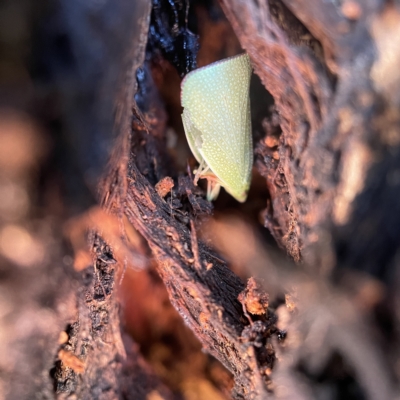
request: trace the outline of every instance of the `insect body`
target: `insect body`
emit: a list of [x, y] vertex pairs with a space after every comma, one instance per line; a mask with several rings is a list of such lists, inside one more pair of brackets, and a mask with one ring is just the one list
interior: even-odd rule
[[251, 66], [248, 54], [244, 54], [219, 61], [191, 72], [183, 80], [181, 87], [181, 100], [183, 108], [182, 119], [187, 139], [192, 152], [200, 165], [196, 173], [195, 184], [199, 178], [206, 178], [208, 182], [207, 199], [212, 200], [218, 196], [220, 186], [224, 187], [234, 198], [241, 202], [246, 200], [251, 178], [251, 171], [253, 159], [249, 92]]

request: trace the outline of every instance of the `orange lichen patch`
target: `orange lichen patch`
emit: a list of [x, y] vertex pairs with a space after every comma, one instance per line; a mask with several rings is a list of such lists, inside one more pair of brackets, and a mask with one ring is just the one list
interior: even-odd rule
[[258, 284], [253, 277], [248, 280], [246, 288], [239, 294], [238, 299], [245, 307], [248, 312], [255, 315], [261, 315], [266, 313], [268, 306], [269, 297], [267, 293], [263, 292]]
[[174, 182], [173, 182], [172, 178], [167, 176], [167, 177], [162, 178], [155, 186], [155, 188], [160, 197], [164, 198], [171, 190], [174, 186]]
[[74, 354], [65, 350], [61, 349], [58, 354], [58, 358], [62, 361], [65, 366], [72, 369], [75, 372], [79, 374], [83, 373], [85, 370], [85, 364]]

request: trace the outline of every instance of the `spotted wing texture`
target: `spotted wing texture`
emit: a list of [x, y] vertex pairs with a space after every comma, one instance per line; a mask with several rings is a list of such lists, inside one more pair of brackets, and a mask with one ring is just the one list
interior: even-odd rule
[[245, 201], [250, 184], [251, 172], [253, 160], [250, 111], [249, 90], [251, 71], [251, 65], [248, 55], [244, 54], [223, 60], [198, 69], [188, 74], [182, 82], [181, 91], [181, 99], [184, 110], [182, 116], [184, 126], [189, 145], [194, 155], [200, 163], [203, 159], [226, 190], [239, 201]]

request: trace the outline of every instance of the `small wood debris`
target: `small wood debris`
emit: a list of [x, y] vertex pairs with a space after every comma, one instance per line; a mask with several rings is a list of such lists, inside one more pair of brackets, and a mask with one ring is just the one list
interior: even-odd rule
[[85, 370], [85, 366], [84, 362], [79, 359], [76, 355], [70, 352], [63, 349], [61, 349], [58, 353], [58, 357], [66, 367], [70, 368], [75, 372], [79, 374], [83, 373]]
[[250, 314], [259, 315], [265, 314], [267, 310], [269, 302], [269, 295], [262, 290], [256, 281], [252, 276], [247, 283], [247, 287], [239, 294], [238, 298], [239, 302], [243, 305]]
[[155, 185], [155, 188], [158, 194], [163, 198], [169, 193], [174, 186], [174, 182], [172, 178], [168, 176], [167, 176], [163, 178]]

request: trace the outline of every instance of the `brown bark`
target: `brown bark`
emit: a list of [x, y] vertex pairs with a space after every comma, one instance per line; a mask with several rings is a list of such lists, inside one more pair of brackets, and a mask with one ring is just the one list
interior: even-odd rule
[[[146, 267], [152, 257], [174, 307], [205, 349], [234, 376], [233, 398], [251, 399], [272, 398], [295, 399], [321, 398], [322, 393], [353, 398], [390, 399], [397, 397], [396, 384], [398, 380], [398, 258], [400, 230], [399, 180], [399, 48], [393, 44], [399, 36], [400, 12], [395, 3], [345, 1], [340, 5], [323, 1], [266, 1], [220, 0], [227, 20], [210, 17], [214, 6], [191, 3], [189, 15], [182, 1], [151, 3], [143, 0], [134, 4], [122, 0], [111, 7], [85, 8], [83, 3], [58, 10], [57, 23], [45, 24], [46, 47], [53, 69], [45, 103], [40, 89], [31, 96], [27, 92], [11, 105], [17, 117], [3, 116], [0, 122], [15, 134], [2, 137], [4, 153], [0, 160], [0, 188], [3, 193], [25, 193], [29, 205], [22, 213], [19, 202], [11, 201], [0, 209], [1, 311], [0, 398], [81, 398], [172, 399], [187, 395], [181, 387], [169, 387], [159, 379], [154, 360], [142, 358], [144, 350], [121, 332], [121, 314], [117, 292], [126, 267]], [[199, 43], [188, 27], [195, 16], [199, 22], [200, 43], [199, 64], [240, 51], [231, 29], [250, 57], [256, 74], [273, 99], [274, 106], [261, 86], [251, 93], [256, 161], [252, 191], [244, 208], [223, 199], [215, 206], [220, 218], [212, 219], [213, 207], [180, 164], [187, 154], [178, 143], [172, 151], [167, 150], [168, 127], [180, 132], [179, 76], [194, 68]], [[216, 396], [225, 397], [229, 382], [219, 385], [205, 371], [212, 363], [200, 358], [206, 367], [199, 367]], [[97, 197], [101, 206], [71, 221], [72, 211], [88, 209]], [[40, 150], [45, 131], [50, 132], [47, 165]], [[55, 64], [54, 42], [63, 50], [63, 69]], [[268, 229], [276, 243], [272, 246], [259, 236]], [[59, 146], [65, 151], [67, 163], [55, 162]], [[74, 262], [62, 235], [66, 232], [74, 250]], [[41, 83], [40, 66], [35, 66], [32, 81]], [[262, 228], [250, 217], [262, 213]], [[43, 27], [35, 15], [28, 26]], [[233, 204], [240, 217], [233, 217], [227, 205]], [[38, 45], [32, 42], [33, 55], [39, 58]], [[195, 352], [186, 352], [188, 366]], [[20, 124], [26, 114], [30, 115], [28, 123]], [[66, 184], [55, 183], [60, 175]], [[52, 110], [46, 108], [55, 99]]]

